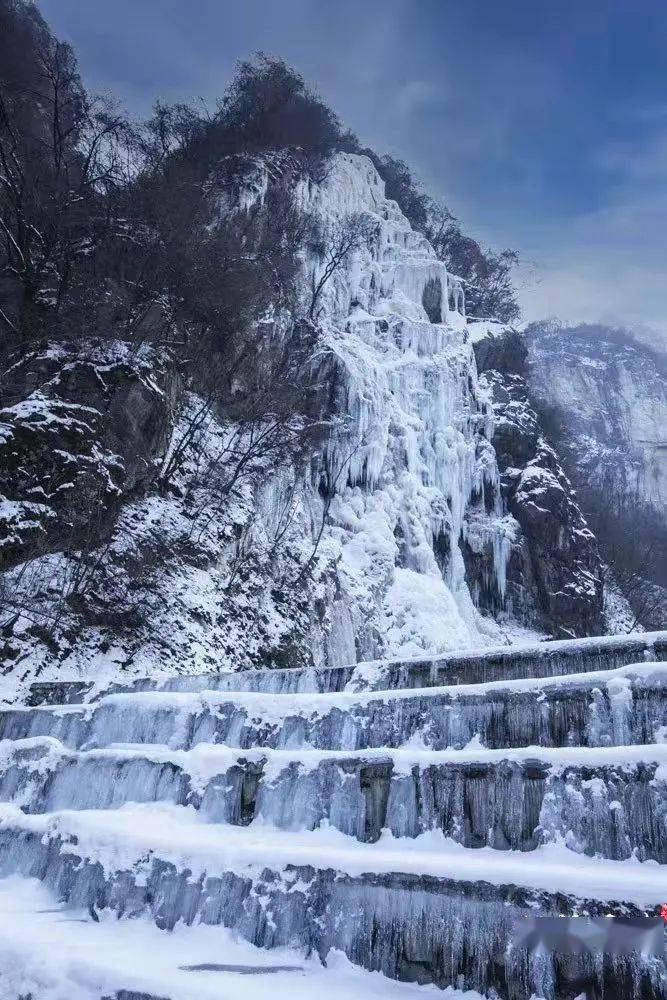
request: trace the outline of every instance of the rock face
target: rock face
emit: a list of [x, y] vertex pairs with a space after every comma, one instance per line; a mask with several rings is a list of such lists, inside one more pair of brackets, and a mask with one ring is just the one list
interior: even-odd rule
[[[553, 321], [530, 325], [525, 332], [529, 355], [531, 391], [556, 434], [559, 453], [598, 534], [603, 555], [632, 611], [625, 627], [638, 620], [646, 628], [661, 627], [667, 614], [667, 441], [667, 363], [665, 356], [637, 341], [630, 333], [602, 326], [563, 327]], [[608, 612], [621, 628], [611, 586], [608, 592]]]
[[479, 329], [473, 334], [478, 365], [491, 387], [494, 411], [494, 445], [501, 474], [502, 490], [509, 510], [521, 529], [514, 542], [507, 571], [507, 599], [515, 613], [537, 617], [552, 634], [590, 635], [603, 631], [602, 612], [602, 573], [596, 542], [577, 503], [572, 485], [565, 474], [555, 451], [544, 438], [536, 411], [530, 406], [527, 380], [527, 348], [521, 335], [512, 330], [500, 331], [496, 329]]
[[601, 488], [649, 502], [667, 518], [667, 363], [664, 356], [650, 350], [624, 332], [601, 326], [562, 327], [551, 322], [528, 326], [526, 332], [534, 389], [541, 399], [558, 408], [565, 423], [583, 478]]
[[35, 350], [4, 373], [2, 384], [3, 399], [9, 402], [0, 411], [0, 566], [5, 569], [48, 552], [85, 543], [93, 545], [113, 529], [114, 511], [124, 499], [151, 481], [157, 460], [164, 451], [171, 435], [176, 386], [163, 360], [152, 351], [133, 355], [125, 344], [96, 346], [87, 345], [85, 349], [63, 345]]

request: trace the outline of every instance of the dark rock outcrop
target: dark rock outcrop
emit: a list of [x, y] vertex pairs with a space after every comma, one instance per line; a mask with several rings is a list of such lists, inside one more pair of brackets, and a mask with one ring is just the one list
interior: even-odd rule
[[124, 344], [68, 351], [47, 346], [31, 353], [7, 371], [3, 379], [0, 418], [0, 568], [7, 569], [35, 555], [99, 540], [114, 525], [113, 513], [123, 498], [142, 489], [154, 476], [157, 461], [167, 448], [178, 385], [166, 357], [158, 357], [154, 351], [132, 353]]
[[602, 571], [596, 541], [578, 505], [575, 492], [560, 463], [558, 456], [543, 435], [538, 416], [530, 404], [526, 372], [527, 351], [521, 335], [512, 329], [498, 335], [488, 335], [474, 345], [478, 366], [484, 373], [492, 390], [495, 424], [493, 440], [501, 473], [501, 487], [507, 508], [521, 528], [521, 534], [513, 544], [507, 571], [507, 604], [516, 615], [539, 623], [555, 635], [587, 635], [602, 631]]

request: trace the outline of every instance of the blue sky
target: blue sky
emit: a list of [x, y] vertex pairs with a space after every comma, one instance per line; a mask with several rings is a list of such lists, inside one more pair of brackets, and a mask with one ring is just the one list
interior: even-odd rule
[[518, 278], [525, 318], [556, 314], [567, 320], [598, 320], [648, 327], [662, 340], [667, 331], [667, 0], [336, 0], [78, 0], [41, 0], [40, 7], [55, 31], [74, 44], [89, 88], [114, 93], [131, 113], [146, 113], [155, 98], [216, 100], [232, 75], [235, 61], [261, 49], [294, 64], [365, 143], [403, 157], [432, 194], [442, 198], [476, 237], [494, 246], [513, 246], [526, 261]]

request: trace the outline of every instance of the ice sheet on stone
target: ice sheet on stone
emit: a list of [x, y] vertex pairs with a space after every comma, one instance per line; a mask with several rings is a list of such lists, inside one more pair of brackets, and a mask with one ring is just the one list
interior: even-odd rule
[[346, 666], [314, 669], [302, 668], [259, 669], [165, 676], [161, 673], [123, 683], [109, 679], [86, 683], [61, 673], [59, 681], [40, 682], [34, 685], [31, 693], [37, 702], [92, 701], [110, 693], [157, 690], [161, 691], [192, 692], [208, 690], [274, 693], [320, 693], [347, 690], [370, 690], [491, 680], [501, 677], [539, 676], [558, 676], [572, 673], [615, 668], [632, 662], [661, 660], [667, 651], [667, 631], [590, 637], [574, 640], [523, 642], [510, 646], [491, 647], [477, 654], [466, 649], [453, 650], [445, 655], [360, 662]]
[[30, 759], [32, 769], [48, 771], [61, 760], [107, 760], [121, 762], [139, 758], [158, 763], [174, 764], [201, 783], [222, 772], [240, 759], [265, 763], [266, 773], [276, 777], [288, 764], [299, 763], [304, 770], [314, 769], [323, 761], [391, 761], [395, 773], [408, 773], [414, 765], [422, 767], [443, 764], [453, 764], [539, 761], [554, 768], [582, 765], [587, 767], [630, 766], [639, 763], [667, 763], [667, 740], [653, 744], [606, 747], [571, 746], [557, 747], [528, 746], [490, 749], [476, 743], [461, 749], [432, 750], [413, 748], [371, 747], [356, 751], [321, 748], [282, 748], [258, 747], [242, 749], [222, 744], [199, 744], [188, 750], [173, 749], [165, 745], [123, 743], [82, 751], [74, 751], [53, 737], [44, 736], [13, 740], [0, 740], [0, 773], [19, 757], [24, 760]]
[[253, 946], [225, 928], [179, 925], [170, 932], [161, 930], [145, 919], [118, 921], [101, 914], [95, 923], [85, 909], [78, 911], [65, 908], [37, 881], [13, 877], [0, 882], [0, 1000], [13, 1000], [28, 993], [35, 1000], [92, 1000], [124, 990], [171, 997], [177, 989], [179, 1000], [213, 1000], [243, 996], [244, 1000], [264, 1000], [269, 990], [274, 1000], [310, 1000], [316, 995], [324, 1000], [357, 1000], [361, 997], [399, 1000], [482, 1000], [478, 993], [399, 983], [352, 965], [342, 953], [330, 952], [325, 969], [316, 957], [307, 958], [302, 950], [282, 949], [267, 950]]
[[[499, 691], [527, 692], [567, 686], [581, 686], [597, 683], [608, 686], [618, 682], [623, 686], [625, 679], [632, 678], [648, 680], [654, 677], [667, 679], [667, 663], [655, 662], [643, 662], [627, 665], [608, 671], [603, 670], [541, 678], [534, 677], [447, 686], [376, 691], [313, 693], [309, 692], [289, 693], [270, 693], [247, 691], [203, 691], [197, 694], [163, 691], [155, 691], [108, 695], [99, 700], [98, 705], [127, 705], [143, 703], [154, 708], [194, 708], [201, 700], [219, 704], [237, 702], [267, 713], [276, 712], [275, 718], [281, 718], [288, 714], [304, 714], [310, 711], [324, 711], [333, 705], [342, 708], [370, 702], [407, 699], [414, 697], [436, 697], [444, 692], [454, 697], [483, 697]], [[67, 710], [46, 708], [42, 710], [60, 713]], [[73, 713], [81, 710], [72, 705], [68, 710]]]
[[548, 841], [562, 842], [573, 851], [615, 859], [667, 860], [667, 744], [616, 749], [560, 748], [552, 751], [536, 747], [492, 752], [477, 746], [461, 751], [370, 750], [359, 752], [312, 750], [245, 750], [202, 744], [187, 752], [135, 744], [75, 753], [49, 738], [0, 743], [0, 801], [11, 801], [30, 814], [75, 809], [112, 809], [126, 802], [168, 802], [193, 805], [206, 822], [244, 824], [263, 822], [285, 830], [307, 830], [329, 825], [362, 841], [376, 841], [384, 827], [396, 836], [414, 837], [433, 829], [468, 847], [531, 850]]
[[[260, 824], [249, 827], [221, 826], [203, 823], [192, 808], [161, 804], [144, 805], [128, 804], [114, 811], [66, 811], [52, 814], [26, 815], [12, 805], [0, 804], [0, 831], [5, 842], [21, 832], [58, 843], [60, 852], [84, 858], [101, 867], [105, 873], [133, 870], [148, 858], [158, 858], [192, 874], [258, 873], [267, 868], [279, 872], [290, 866], [312, 866], [316, 869], [330, 869], [356, 877], [368, 873], [401, 873], [467, 881], [485, 881], [497, 885], [514, 885], [602, 900], [624, 900], [646, 908], [660, 904], [667, 894], [667, 869], [652, 862], [630, 864], [576, 855], [560, 844], [549, 844], [529, 854], [518, 852], [500, 852], [487, 848], [472, 851], [444, 838], [437, 830], [411, 840], [384, 835], [377, 844], [358, 843], [336, 830], [284, 831]], [[3, 852], [4, 874], [11, 874], [15, 864], [21, 874], [29, 873], [32, 842], [23, 840]]]
[[655, 742], [667, 719], [667, 707], [664, 696], [667, 665], [644, 663], [611, 670], [549, 678], [512, 680], [434, 688], [353, 693], [274, 695], [240, 692], [202, 692], [195, 694], [161, 692], [109, 695], [90, 707], [44, 708], [8, 711], [0, 715], [1, 738], [52, 735], [74, 748], [103, 747], [115, 742], [164, 743], [181, 750], [198, 744], [220, 742], [239, 747], [262, 745], [284, 748], [308, 746], [335, 749], [362, 749], [367, 746], [400, 746], [419, 738], [430, 749], [463, 748], [474, 738], [491, 747], [516, 747], [537, 743], [556, 746], [576, 743], [597, 746]]

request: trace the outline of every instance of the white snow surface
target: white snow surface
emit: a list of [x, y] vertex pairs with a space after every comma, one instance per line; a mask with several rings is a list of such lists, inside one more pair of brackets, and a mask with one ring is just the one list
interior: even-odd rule
[[[118, 920], [103, 913], [96, 924], [87, 913], [61, 907], [38, 881], [13, 877], [0, 881], [0, 1000], [11, 1000], [28, 995], [34, 1000], [98, 1000], [121, 989], [189, 1000], [264, 1000], [269, 992], [273, 1000], [353, 1000], [379, 998], [391, 1000], [481, 1000], [479, 993], [399, 983], [352, 965], [342, 953], [330, 952], [325, 969], [318, 960], [289, 949], [258, 949], [223, 927], [199, 925], [191, 927], [180, 924], [170, 932], [160, 930], [146, 919]], [[225, 971], [187, 968], [208, 965], [237, 967]]]
[[47, 838], [58, 836], [65, 840], [61, 850], [97, 862], [108, 875], [118, 871], [141, 870], [148, 857], [156, 857], [192, 872], [192, 877], [230, 872], [259, 875], [266, 868], [279, 872], [291, 865], [330, 869], [356, 877], [369, 873], [401, 873], [467, 881], [486, 881], [496, 885], [517, 885], [592, 899], [631, 902], [647, 908], [667, 899], [667, 871], [656, 862], [613, 861], [575, 854], [562, 843], [547, 844], [531, 852], [499, 851], [486, 847], [471, 850], [446, 837], [439, 829], [409, 839], [396, 837], [384, 830], [376, 844], [361, 843], [333, 828], [322, 827], [309, 831], [282, 830], [256, 820], [248, 827], [204, 823], [194, 808], [167, 803], [127, 804], [115, 810], [65, 810], [54, 813], [26, 815], [13, 804], [0, 804], [0, 827], [21, 830]]

